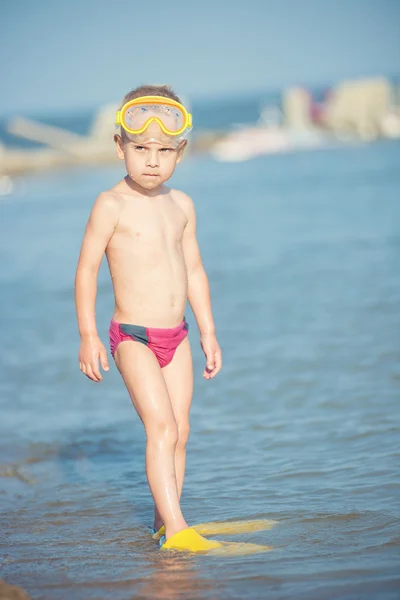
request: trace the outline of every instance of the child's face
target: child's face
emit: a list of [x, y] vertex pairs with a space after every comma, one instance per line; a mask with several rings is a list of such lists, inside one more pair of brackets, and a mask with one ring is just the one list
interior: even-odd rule
[[125, 161], [126, 169], [130, 178], [143, 188], [150, 191], [156, 188], [168, 180], [172, 175], [176, 165], [180, 160], [182, 156], [186, 141], [182, 141], [178, 143], [170, 137], [165, 135], [157, 123], [153, 122], [149, 126], [141, 136], [126, 136], [123, 141], [120, 136], [116, 136], [117, 152], [117, 156]]

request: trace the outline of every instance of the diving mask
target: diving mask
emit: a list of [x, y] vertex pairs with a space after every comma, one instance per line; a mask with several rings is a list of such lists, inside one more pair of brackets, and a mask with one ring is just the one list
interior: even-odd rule
[[192, 115], [186, 111], [185, 107], [180, 103], [169, 98], [158, 96], [143, 96], [129, 101], [117, 112], [116, 119], [116, 124], [121, 126], [128, 133], [134, 135], [138, 135], [144, 132], [151, 122], [156, 122], [165, 134], [171, 136], [179, 136], [188, 131], [192, 128]]

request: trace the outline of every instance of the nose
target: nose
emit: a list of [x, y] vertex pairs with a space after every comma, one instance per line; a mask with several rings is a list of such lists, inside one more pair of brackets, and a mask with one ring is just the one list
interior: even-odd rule
[[158, 149], [154, 148], [150, 148], [147, 154], [147, 166], [150, 167], [154, 168], [159, 166]]

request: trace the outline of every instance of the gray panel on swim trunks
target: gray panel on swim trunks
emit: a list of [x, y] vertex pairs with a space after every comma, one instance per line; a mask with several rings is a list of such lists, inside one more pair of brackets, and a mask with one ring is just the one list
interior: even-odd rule
[[124, 324], [120, 323], [120, 330], [127, 335], [131, 336], [134, 340], [142, 343], [148, 345], [149, 341], [146, 332], [146, 327], [129, 324]]
[[189, 331], [189, 324], [187, 322], [185, 316], [184, 318], [184, 324], [183, 329], [187, 331]]

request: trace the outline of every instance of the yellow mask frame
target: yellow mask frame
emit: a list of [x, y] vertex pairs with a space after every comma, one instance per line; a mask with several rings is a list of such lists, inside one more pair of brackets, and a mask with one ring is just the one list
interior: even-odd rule
[[[169, 98], [161, 96], [142, 96], [127, 102], [116, 115], [116, 124], [122, 127], [128, 133], [134, 135], [138, 135], [144, 132], [150, 124], [152, 122], [156, 122], [165, 134], [171, 136], [177, 136], [182, 134], [187, 129], [192, 127], [192, 116], [185, 108], [182, 104]], [[181, 111], [183, 118], [183, 125], [178, 131], [172, 131], [166, 127], [161, 118], [153, 116], [149, 117], [141, 128], [136, 130], [132, 129], [126, 124], [125, 117], [127, 111], [133, 106], [143, 106], [148, 105], [168, 105]]]

